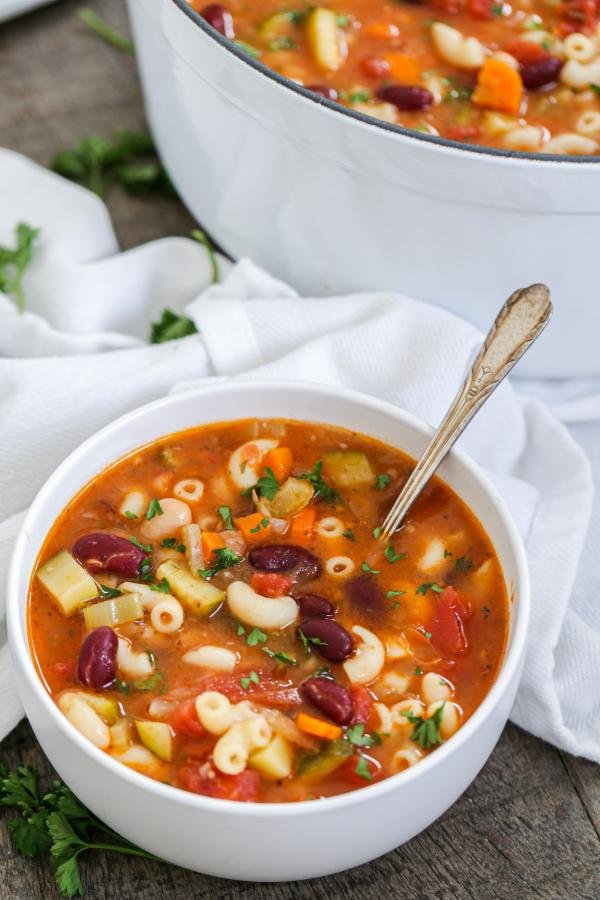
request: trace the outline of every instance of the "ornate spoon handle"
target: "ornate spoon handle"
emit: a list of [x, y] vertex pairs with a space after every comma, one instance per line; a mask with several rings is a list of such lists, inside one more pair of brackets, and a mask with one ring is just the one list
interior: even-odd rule
[[404, 517], [465, 427], [499, 384], [536, 339], [549, 321], [552, 311], [548, 288], [540, 283], [513, 292], [501, 309], [460, 390], [425, 451], [409, 477], [383, 524], [380, 540], [388, 540], [390, 535], [398, 529]]

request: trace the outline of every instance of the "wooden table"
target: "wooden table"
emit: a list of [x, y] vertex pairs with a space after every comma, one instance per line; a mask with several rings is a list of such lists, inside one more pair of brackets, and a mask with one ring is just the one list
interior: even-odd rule
[[[536, 897], [558, 900], [600, 899], [600, 768], [559, 751], [509, 724], [486, 767], [466, 793], [439, 821], [413, 841], [375, 862], [331, 878], [281, 885], [241, 884], [195, 874], [170, 866], [100, 854], [81, 860], [84, 884], [89, 898], [226, 898], [233, 897], [290, 898], [416, 898], [496, 900]], [[64, 0], [0, 28], [0, 143], [47, 164], [54, 152], [89, 134], [107, 135], [119, 128], [143, 128], [144, 117], [133, 59], [104, 44], [82, 26], [75, 15], [82, 0]], [[187, 211], [176, 201], [134, 199], [117, 190], [109, 197], [109, 207], [123, 248], [169, 234], [185, 234], [194, 225]], [[3, 858], [0, 899], [57, 897], [48, 863], [30, 863], [14, 853], [6, 825], [8, 816], [0, 813], [0, 845]], [[0, 755], [11, 767], [26, 761], [50, 776], [49, 767], [27, 724], [22, 722], [2, 743]], [[124, 32], [128, 29], [122, 0], [87, 0], [87, 4]], [[377, 822], [364, 821], [364, 829], [377, 828]]]

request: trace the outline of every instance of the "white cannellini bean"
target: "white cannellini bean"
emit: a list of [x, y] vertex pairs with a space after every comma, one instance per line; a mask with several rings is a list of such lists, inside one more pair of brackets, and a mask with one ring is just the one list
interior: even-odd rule
[[204, 667], [216, 671], [224, 671], [229, 672], [233, 671], [238, 660], [238, 654], [228, 649], [214, 645], [205, 645], [188, 651], [183, 655], [182, 660], [187, 663], [197, 666]]
[[144, 541], [157, 542], [165, 537], [173, 535], [183, 526], [190, 524], [192, 520], [191, 510], [187, 504], [180, 500], [168, 497], [158, 500], [163, 514], [157, 514], [150, 520], [143, 523], [141, 530]]
[[428, 705], [426, 712], [426, 717], [430, 719], [442, 705], [444, 706], [440, 724], [440, 734], [442, 738], [446, 739], [453, 735], [459, 727], [460, 721], [460, 710], [457, 704], [447, 701], [437, 701]]
[[116, 658], [117, 666], [121, 673], [131, 678], [139, 679], [149, 676], [153, 671], [153, 664], [148, 653], [144, 651], [138, 652], [134, 652], [129, 641], [119, 636], [118, 641], [118, 646]]
[[204, 483], [199, 479], [190, 478], [181, 480], [174, 485], [173, 492], [176, 498], [188, 502], [197, 502], [202, 499], [204, 492]]
[[[231, 454], [228, 464], [228, 474], [236, 486], [241, 489], [246, 489], [255, 485], [259, 477], [258, 469], [263, 456], [270, 450], [276, 448], [279, 444], [278, 440], [264, 439], [257, 439], [244, 443]], [[253, 447], [257, 448], [257, 458], [255, 463], [251, 465], [247, 460], [247, 454]]]
[[463, 69], [469, 70], [481, 68], [485, 59], [485, 50], [479, 40], [473, 37], [466, 37], [458, 30], [441, 22], [436, 21], [432, 25], [430, 31], [432, 40], [435, 48], [444, 61]]
[[328, 559], [325, 564], [325, 570], [330, 576], [338, 578], [346, 578], [354, 572], [355, 565], [352, 559], [346, 556], [335, 556]]
[[452, 693], [452, 688], [448, 681], [440, 675], [434, 672], [428, 672], [422, 677], [421, 686], [421, 694], [425, 703], [430, 704], [439, 701], [449, 700]]
[[296, 620], [298, 613], [298, 607], [293, 598], [286, 596], [274, 598], [264, 597], [253, 590], [251, 586], [241, 581], [234, 581], [227, 588], [227, 603], [233, 616], [245, 624], [251, 625], [266, 631], [283, 629]]
[[183, 609], [180, 603], [174, 598], [168, 598], [166, 597], [156, 604], [151, 611], [150, 616], [151, 623], [157, 632], [166, 634], [170, 634], [174, 633], [180, 629], [183, 623], [184, 617]]
[[376, 679], [381, 672], [385, 664], [385, 648], [380, 639], [372, 632], [362, 626], [356, 625], [350, 630], [360, 638], [361, 642], [357, 648], [354, 655], [343, 663], [344, 671], [352, 684], [366, 684]]
[[396, 772], [402, 771], [416, 764], [422, 757], [422, 753], [416, 748], [405, 748], [397, 751], [392, 758], [391, 765]]
[[377, 718], [377, 731], [384, 734], [388, 734], [391, 733], [393, 726], [393, 722], [391, 713], [388, 707], [383, 702], [375, 702], [373, 708]]
[[123, 498], [118, 510], [120, 515], [127, 519], [134, 517], [140, 519], [143, 517], [148, 507], [148, 499], [146, 494], [141, 491], [129, 491]]
[[596, 153], [598, 146], [597, 141], [583, 135], [575, 133], [565, 132], [550, 139], [543, 149], [544, 153], [562, 154], [571, 155], [592, 155]]
[[108, 726], [94, 709], [76, 692], [66, 692], [59, 697], [58, 706], [69, 721], [79, 732], [96, 746], [105, 750], [110, 746], [110, 731]]
[[344, 529], [344, 523], [339, 518], [332, 516], [322, 518], [318, 522], [316, 528], [317, 533], [322, 537], [329, 538], [337, 538], [342, 536]]

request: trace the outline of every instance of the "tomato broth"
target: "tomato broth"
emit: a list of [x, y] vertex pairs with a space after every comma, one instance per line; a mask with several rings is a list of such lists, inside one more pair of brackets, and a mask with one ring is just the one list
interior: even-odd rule
[[408, 456], [376, 440], [337, 427], [284, 420], [246, 420], [200, 427], [163, 438], [114, 463], [85, 487], [60, 515], [43, 545], [30, 586], [29, 639], [40, 676], [59, 708], [88, 739], [123, 763], [165, 783], [210, 796], [241, 800], [296, 801], [334, 795], [359, 788], [418, 763], [460, 728], [485, 697], [500, 667], [508, 629], [507, 592], [495, 551], [477, 518], [444, 482], [434, 477], [400, 530], [388, 544], [379, 540], [379, 525], [414, 464]]

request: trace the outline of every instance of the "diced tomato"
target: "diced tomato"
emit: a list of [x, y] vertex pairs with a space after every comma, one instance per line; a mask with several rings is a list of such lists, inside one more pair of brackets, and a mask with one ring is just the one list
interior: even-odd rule
[[498, 5], [494, 0], [467, 0], [467, 10], [470, 16], [476, 19], [483, 20], [492, 20], [495, 16], [494, 10], [493, 8]]
[[376, 56], [368, 56], [360, 59], [360, 66], [365, 75], [372, 78], [382, 78], [390, 74], [391, 68], [389, 62], [384, 58]]
[[515, 37], [504, 46], [503, 50], [515, 58], [520, 64], [525, 65], [550, 55], [541, 45], [528, 41], [523, 40]]
[[275, 598], [280, 597], [288, 593], [292, 586], [292, 581], [288, 576], [278, 573], [257, 572], [252, 575], [250, 582], [252, 588], [258, 593], [264, 596]]
[[561, 21], [558, 26], [558, 32], [563, 37], [575, 32], [579, 32], [591, 34], [595, 31], [597, 24], [598, 12], [596, 0], [565, 0], [562, 6], [561, 13]]
[[464, 602], [458, 593], [453, 587], [449, 586], [437, 597], [435, 613], [428, 629], [431, 634], [431, 643], [439, 651], [445, 654], [452, 655], [462, 654], [467, 650], [468, 644], [464, 623], [468, 615], [468, 610]]
[[254, 802], [259, 799], [260, 787], [260, 775], [255, 771], [247, 769], [238, 775], [227, 775], [218, 771], [209, 760], [201, 763], [191, 762], [179, 771], [179, 780], [183, 788], [189, 791], [211, 797], [246, 802]]
[[249, 681], [246, 689], [242, 686], [241, 679], [247, 679], [251, 671], [241, 671], [234, 674], [208, 676], [199, 683], [197, 692], [212, 690], [222, 693], [235, 703], [244, 699], [248, 699], [260, 705], [287, 708], [300, 705], [301, 699], [297, 689], [289, 682], [277, 680], [258, 671], [259, 682]]
[[472, 125], [463, 125], [458, 124], [447, 127], [446, 131], [446, 135], [449, 139], [463, 141], [470, 139], [475, 139], [481, 135], [481, 130], [479, 127]]
[[171, 726], [176, 734], [191, 737], [201, 737], [205, 735], [206, 731], [198, 719], [196, 712], [195, 703], [194, 699], [188, 699], [180, 703], [171, 715], [170, 722]]
[[[354, 753], [345, 763], [341, 770], [343, 777], [349, 782], [356, 785], [364, 786], [377, 780], [380, 776], [382, 771], [382, 767], [378, 760], [364, 754]], [[362, 757], [365, 763], [360, 763]], [[369, 778], [367, 774], [367, 770], [371, 777]], [[363, 774], [360, 773], [362, 768]]]
[[363, 686], [357, 686], [351, 689], [352, 702], [353, 706], [353, 713], [350, 725], [355, 725], [359, 723], [366, 725], [371, 715], [373, 707], [373, 699], [368, 689]]

